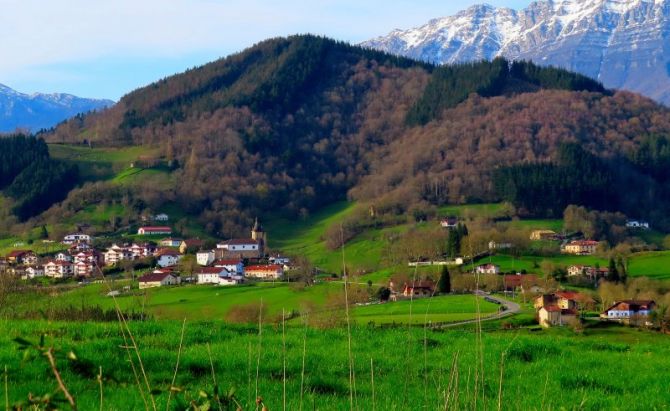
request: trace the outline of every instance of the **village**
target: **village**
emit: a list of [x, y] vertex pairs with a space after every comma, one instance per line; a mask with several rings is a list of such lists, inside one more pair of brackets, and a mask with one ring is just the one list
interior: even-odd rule
[[[40, 279], [59, 282], [77, 282], [81, 285], [118, 275], [124, 268], [130, 272], [139, 290], [163, 287], [196, 285], [205, 286], [234, 286], [247, 283], [289, 281], [291, 271], [296, 269], [291, 258], [269, 251], [267, 244], [267, 234], [257, 218], [247, 238], [233, 238], [212, 244], [197, 238], [184, 239], [174, 237], [167, 213], [160, 213], [153, 217], [153, 222], [166, 225], [148, 225], [139, 227], [135, 235], [139, 240], [130, 243], [112, 240], [107, 246], [101, 248], [92, 236], [81, 232], [64, 235], [62, 242], [66, 249], [52, 254], [39, 256], [35, 251], [28, 249], [16, 249], [0, 260], [0, 270], [26, 281], [34, 282]], [[518, 272], [503, 272], [498, 264], [484, 262], [487, 256], [513, 248], [513, 243], [489, 241], [487, 249], [478, 255], [479, 264], [467, 264], [468, 256], [461, 256], [450, 260], [409, 262], [408, 267], [416, 269], [435, 265], [454, 268], [459, 272], [469, 273], [471, 285], [459, 292], [497, 294], [501, 297], [485, 297], [489, 301], [500, 305], [498, 316], [516, 314], [508, 309], [514, 303], [505, 299], [519, 294], [532, 299], [537, 323], [543, 327], [565, 326], [578, 327], [587, 314], [593, 321], [596, 304], [592, 297], [576, 289], [566, 289], [560, 282], [550, 281], [534, 273]], [[380, 293], [380, 303], [436, 297], [452, 290], [442, 290], [435, 279], [415, 276], [396, 284], [392, 278], [382, 289], [388, 289], [387, 293]], [[598, 319], [638, 326], [651, 326], [649, 319], [656, 306], [655, 300], [619, 300], [599, 313]], [[529, 238], [532, 242], [547, 241], [560, 243], [561, 254], [590, 257], [598, 250], [599, 242], [581, 238], [570, 238], [550, 230], [533, 230]], [[565, 279], [576, 279], [597, 288], [599, 281], [610, 278], [610, 268], [583, 264], [573, 264], [565, 268]], [[451, 233], [463, 227], [457, 217], [448, 217], [439, 221], [440, 227]], [[633, 221], [628, 224], [636, 229], [649, 229], [648, 223]], [[324, 277], [326, 281], [334, 278]]]

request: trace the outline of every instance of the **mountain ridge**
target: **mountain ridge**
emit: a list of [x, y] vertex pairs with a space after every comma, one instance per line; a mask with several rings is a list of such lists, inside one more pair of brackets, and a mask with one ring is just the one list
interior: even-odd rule
[[33, 131], [50, 128], [71, 117], [94, 110], [104, 109], [114, 104], [112, 100], [83, 98], [65, 93], [38, 93], [28, 94], [19, 92], [3, 84], [0, 84], [0, 132], [11, 132], [17, 129], [25, 129]]
[[513, 60], [529, 60], [538, 64], [556, 66], [580, 73], [603, 82], [606, 87], [636, 91], [666, 104], [670, 103], [670, 80], [667, 63], [670, 59], [670, 2], [666, 0], [556, 0], [535, 1], [522, 10], [495, 7], [487, 4], [472, 6], [454, 15], [430, 20], [427, 24], [411, 29], [396, 29], [388, 34], [360, 43], [365, 47], [439, 64], [447, 64], [503, 57]]

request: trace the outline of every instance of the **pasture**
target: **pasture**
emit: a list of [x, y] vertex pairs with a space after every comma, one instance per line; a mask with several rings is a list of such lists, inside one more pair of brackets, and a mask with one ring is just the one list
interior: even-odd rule
[[[232, 394], [236, 402], [221, 408], [254, 410], [256, 397], [262, 397], [269, 409], [314, 410], [499, 409], [517, 410], [540, 409], [664, 409], [670, 401], [667, 381], [670, 376], [670, 341], [668, 336], [616, 326], [591, 326], [579, 335], [565, 329], [532, 331], [528, 329], [494, 330], [479, 334], [470, 328], [443, 330], [404, 327], [378, 328], [353, 325], [349, 335], [345, 328], [322, 329], [306, 328], [300, 325], [263, 325], [235, 326], [216, 321], [185, 323], [183, 341], [180, 345], [182, 321], [150, 321], [129, 323], [146, 375], [145, 381], [134, 349], [126, 353], [129, 342], [123, 338], [118, 323], [94, 323], [26, 321], [2, 321], [0, 325], [0, 364], [7, 367], [7, 401], [11, 404], [26, 400], [29, 394], [40, 395], [55, 392], [57, 386], [44, 356], [25, 357], [12, 340], [18, 337], [35, 343], [45, 334], [45, 346], [58, 348], [57, 367], [81, 410], [160, 409], [184, 409], [189, 401], [202, 403], [212, 398], [216, 384], [225, 404], [227, 394]], [[66, 360], [64, 355], [71, 351], [76, 355], [77, 361]], [[138, 374], [136, 379], [131, 362]]]

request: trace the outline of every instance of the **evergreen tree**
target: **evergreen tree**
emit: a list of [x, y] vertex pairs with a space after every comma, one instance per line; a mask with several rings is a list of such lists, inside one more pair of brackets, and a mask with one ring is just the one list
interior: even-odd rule
[[608, 278], [607, 276], [608, 281], [613, 282], [619, 282], [620, 278], [619, 275], [614, 258], [610, 258], [609, 262], [608, 273]]
[[442, 269], [440, 277], [438, 283], [438, 289], [439, 293], [444, 294], [450, 293], [451, 291], [451, 283], [450, 274], [448, 269], [446, 265], [442, 267]]
[[627, 272], [625, 264], [623, 260], [623, 257], [619, 256], [617, 260], [617, 267], [619, 275], [620, 281], [623, 283], [625, 283], [627, 279]]
[[46, 226], [47, 225], [42, 225], [41, 229], [41, 233], [40, 238], [43, 239], [47, 239], [48, 237], [48, 232]]

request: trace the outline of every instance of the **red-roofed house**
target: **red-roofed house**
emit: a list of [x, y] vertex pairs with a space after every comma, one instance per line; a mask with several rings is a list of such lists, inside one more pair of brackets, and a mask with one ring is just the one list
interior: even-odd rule
[[435, 284], [431, 281], [419, 281], [414, 283], [405, 283], [403, 287], [402, 296], [406, 298], [414, 298], [429, 297], [433, 295], [435, 288]]
[[278, 265], [253, 265], [244, 268], [245, 276], [250, 277], [262, 279], [279, 279], [283, 277], [284, 272], [282, 266]]
[[157, 287], [172, 285], [176, 285], [180, 283], [180, 278], [170, 273], [153, 272], [153, 273], [145, 275], [139, 279], [139, 288], [141, 289]]
[[217, 243], [216, 257], [217, 259], [246, 258], [260, 258], [263, 252], [263, 244], [261, 241], [253, 239], [231, 239], [218, 244]]
[[593, 303], [593, 300], [587, 295], [573, 291], [558, 291], [554, 293], [542, 295], [535, 299], [534, 304], [538, 314], [538, 320], [541, 326], [546, 327], [574, 324], [579, 318], [578, 307]]
[[31, 250], [14, 250], [9, 253], [7, 257], [7, 261], [12, 264], [33, 265], [37, 263], [37, 257], [35, 253]]
[[164, 226], [148, 226], [146, 227], [140, 227], [137, 232], [138, 235], [169, 235], [172, 233], [172, 229], [170, 227]]
[[198, 271], [197, 276], [197, 284], [219, 284], [219, 278], [222, 276], [229, 276], [230, 272], [226, 269], [222, 267], [203, 267]]
[[657, 305], [653, 300], [623, 300], [615, 303], [600, 314], [601, 318], [614, 321], [629, 322], [635, 319], [646, 320]]

